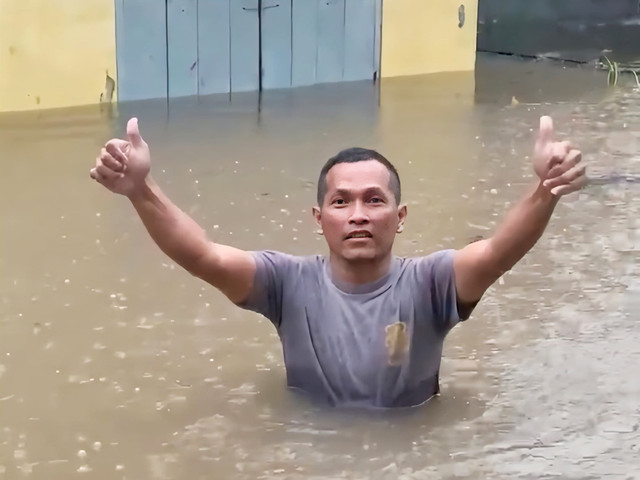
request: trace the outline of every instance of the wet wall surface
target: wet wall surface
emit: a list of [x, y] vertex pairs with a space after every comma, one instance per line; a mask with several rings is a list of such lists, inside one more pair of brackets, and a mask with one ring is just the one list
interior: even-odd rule
[[478, 6], [478, 49], [483, 51], [532, 56], [542, 56], [581, 62], [590, 62], [596, 60], [604, 53], [613, 60], [624, 62], [637, 61], [640, 57], [640, 48], [637, 41], [640, 30], [640, 6], [637, 0], [538, 0], [534, 1], [516, 0], [507, 2], [500, 0], [480, 0]]

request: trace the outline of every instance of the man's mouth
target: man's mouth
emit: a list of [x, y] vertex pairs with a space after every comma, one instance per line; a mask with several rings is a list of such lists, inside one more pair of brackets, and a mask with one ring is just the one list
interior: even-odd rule
[[370, 232], [366, 231], [356, 231], [351, 233], [345, 238], [347, 239], [368, 238], [372, 238], [372, 236]]

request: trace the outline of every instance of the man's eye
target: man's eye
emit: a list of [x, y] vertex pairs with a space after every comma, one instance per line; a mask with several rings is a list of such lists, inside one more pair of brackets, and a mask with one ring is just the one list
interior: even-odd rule
[[374, 197], [370, 199], [371, 204], [372, 203], [381, 203], [384, 201], [380, 198], [378, 197]]
[[335, 205], [344, 205], [346, 203], [344, 199], [338, 198], [340, 199], [336, 199], [331, 202]]

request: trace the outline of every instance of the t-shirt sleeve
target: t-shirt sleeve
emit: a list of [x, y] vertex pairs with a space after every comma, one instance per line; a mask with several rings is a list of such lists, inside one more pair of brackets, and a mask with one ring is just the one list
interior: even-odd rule
[[282, 306], [285, 280], [295, 262], [292, 256], [283, 253], [272, 251], [256, 251], [251, 253], [256, 261], [256, 271], [252, 288], [250, 294], [244, 302], [238, 304], [239, 307], [259, 313], [272, 321], [276, 327], [280, 326], [282, 315]]
[[419, 275], [423, 282], [423, 286], [430, 300], [433, 318], [437, 328], [445, 332], [449, 330], [459, 322], [468, 319], [475, 305], [464, 306], [463, 311], [459, 310], [456, 288], [453, 262], [454, 250], [442, 250], [422, 258], [419, 264]]

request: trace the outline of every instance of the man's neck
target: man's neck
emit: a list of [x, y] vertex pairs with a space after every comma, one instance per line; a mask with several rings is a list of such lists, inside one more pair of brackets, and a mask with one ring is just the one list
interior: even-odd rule
[[329, 260], [331, 268], [331, 277], [341, 283], [345, 283], [353, 285], [362, 285], [374, 282], [381, 278], [389, 272], [392, 256], [390, 252], [385, 258], [366, 261], [349, 261], [339, 258], [333, 254], [330, 254]]

